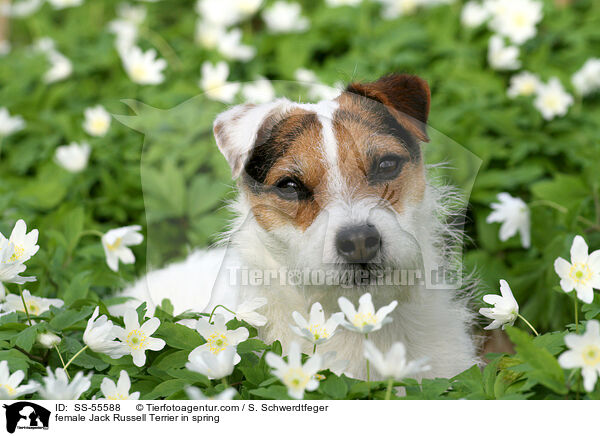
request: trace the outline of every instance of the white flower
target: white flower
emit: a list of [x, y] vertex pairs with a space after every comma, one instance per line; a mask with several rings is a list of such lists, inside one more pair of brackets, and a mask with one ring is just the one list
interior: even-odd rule
[[117, 272], [119, 267], [119, 260], [125, 264], [133, 264], [135, 261], [135, 257], [129, 246], [137, 245], [143, 242], [144, 236], [139, 233], [141, 226], [137, 225], [133, 225], [110, 230], [102, 236], [102, 244], [105, 254], [107, 263], [110, 269]]
[[194, 400], [202, 401], [209, 400], [229, 400], [233, 399], [238, 392], [233, 388], [228, 388], [213, 397], [209, 397], [205, 396], [199, 388], [193, 386], [189, 386], [184, 388], [185, 391], [189, 399]]
[[220, 379], [230, 375], [233, 371], [235, 365], [234, 360], [236, 356], [236, 351], [235, 347], [229, 346], [217, 354], [215, 354], [205, 349], [200, 346], [191, 351], [188, 357], [188, 361], [185, 366], [188, 370], [197, 372], [204, 375], [210, 379]]
[[48, 376], [43, 377], [44, 384], [40, 387], [38, 392], [41, 398], [47, 400], [77, 400], [86, 391], [90, 388], [92, 374], [84, 375], [83, 372], [79, 372], [74, 376], [70, 382], [63, 368], [57, 368], [54, 373], [49, 366], [47, 369]]
[[571, 258], [571, 263], [560, 257], [555, 260], [554, 268], [559, 277], [561, 278], [560, 285], [563, 290], [568, 293], [575, 289], [577, 293], [577, 297], [585, 303], [591, 303], [594, 297], [593, 288], [600, 289], [600, 250], [597, 250], [588, 255], [588, 246], [582, 236], [577, 235], [574, 239], [570, 250]]
[[491, 207], [494, 211], [487, 217], [486, 222], [491, 223], [497, 222], [502, 223], [499, 233], [499, 237], [501, 241], [505, 241], [520, 232], [521, 243], [524, 248], [529, 248], [530, 244], [530, 214], [528, 206], [520, 198], [514, 197], [504, 192], [497, 195], [499, 203], [492, 203]]
[[124, 320], [125, 328], [117, 326], [114, 327], [117, 338], [129, 347], [128, 354], [132, 354], [133, 362], [136, 366], [140, 367], [144, 365], [146, 360], [145, 350], [158, 351], [163, 349], [166, 344], [164, 340], [150, 337], [157, 330], [160, 325], [160, 320], [155, 317], [149, 319], [140, 326], [137, 312], [132, 308], [128, 308], [124, 315]]
[[517, 302], [513, 295], [509, 285], [505, 280], [500, 280], [500, 288], [501, 296], [490, 294], [484, 296], [483, 301], [494, 306], [493, 308], [481, 308], [478, 312], [482, 315], [493, 320], [492, 323], [483, 328], [486, 330], [496, 329], [500, 327], [504, 329], [506, 324], [512, 326], [517, 318], [519, 313], [519, 307]]
[[[65, 303], [59, 299], [54, 299], [32, 296], [29, 291], [25, 289], [22, 293], [29, 315], [37, 316], [49, 310], [51, 306], [58, 308], [62, 307]], [[12, 294], [7, 294], [5, 303], [1, 306], [4, 312], [17, 311], [25, 313], [25, 309], [20, 295]]]
[[104, 136], [110, 127], [111, 117], [104, 107], [100, 105], [87, 108], [84, 112], [85, 120], [83, 124], [83, 128], [89, 135], [101, 137]]
[[69, 172], [76, 173], [80, 172], [87, 168], [89, 157], [91, 152], [91, 148], [87, 142], [83, 142], [80, 144], [73, 142], [68, 145], [58, 146], [55, 152], [55, 162]]
[[6, 296], [6, 289], [0, 280], [0, 302], [2, 302], [5, 300]]
[[532, 73], [525, 71], [511, 77], [510, 82], [510, 86], [507, 91], [507, 95], [512, 98], [519, 96], [530, 96], [535, 94], [540, 86], [541, 82], [538, 76]]
[[0, 41], [0, 57], [4, 56], [10, 53], [11, 49], [11, 45], [9, 41], [5, 40], [1, 40], [3, 41]]
[[533, 105], [540, 111], [544, 119], [550, 120], [558, 116], [563, 116], [567, 113], [568, 109], [574, 102], [573, 97], [565, 91], [561, 83], [558, 78], [554, 77], [549, 80], [548, 84], [541, 84], [538, 88], [537, 97]]
[[388, 379], [400, 380], [411, 377], [431, 369], [426, 363], [426, 359], [421, 359], [407, 362], [405, 345], [401, 342], [395, 342], [386, 354], [381, 353], [373, 343], [368, 340], [364, 342], [364, 356], [375, 368], [379, 372], [383, 378]]
[[421, 4], [425, 4], [423, 0], [379, 0], [383, 7], [381, 15], [383, 19], [395, 19], [401, 16], [414, 14], [418, 8]]
[[57, 335], [53, 333], [49, 332], [39, 333], [36, 339], [38, 344], [45, 348], [50, 349], [57, 345], [61, 342], [61, 338]]
[[17, 115], [11, 117], [9, 111], [4, 107], [0, 107], [0, 137], [7, 136], [12, 134], [21, 130], [25, 127], [25, 123], [22, 117]]
[[313, 391], [318, 388], [319, 382], [315, 376], [321, 368], [322, 358], [317, 354], [311, 356], [302, 366], [301, 359], [300, 345], [295, 341], [290, 344], [287, 363], [278, 355], [272, 352], [268, 352], [265, 357], [267, 364], [273, 368], [273, 374], [279, 378], [288, 389], [289, 396], [295, 399], [302, 399], [305, 391]]
[[578, 94], [585, 96], [600, 90], [600, 58], [590, 58], [585, 63], [582, 68], [573, 75], [571, 79], [572, 83]]
[[[27, 227], [25, 221], [20, 218], [15, 224], [8, 240], [14, 247], [14, 252], [9, 261], [17, 261], [23, 263], [30, 259], [34, 255], [36, 254], [39, 249], [37, 242], [39, 234], [38, 230], [34, 229], [27, 233]], [[0, 240], [7, 239], [0, 232]]]
[[200, 80], [199, 85], [210, 99], [220, 101], [224, 103], [231, 103], [235, 97], [240, 88], [240, 84], [226, 82], [229, 75], [229, 69], [228, 64], [222, 61], [214, 65], [207, 61], [202, 64], [202, 76]]
[[291, 314], [297, 326], [290, 325], [293, 332], [297, 335], [316, 345], [322, 344], [334, 336], [337, 327], [344, 319], [344, 314], [340, 312], [333, 314], [326, 322], [324, 312], [321, 304], [317, 302], [312, 305], [308, 322], [296, 310]]
[[224, 34], [225, 34], [226, 30], [222, 25], [213, 23], [209, 21], [198, 19], [196, 23], [196, 27], [195, 38], [196, 42], [206, 49], [213, 49], [217, 47], [217, 45]]
[[109, 22], [108, 26], [110, 32], [116, 35], [115, 45], [120, 55], [125, 56], [130, 49], [135, 45], [138, 35], [138, 27], [136, 24], [124, 19], [117, 19]]
[[221, 34], [217, 44], [217, 50], [225, 57], [229, 59], [244, 61], [248, 61], [254, 57], [256, 52], [255, 48], [241, 43], [242, 34], [241, 30], [236, 28], [226, 33]]
[[37, 11], [43, 4], [43, 0], [19, 0], [21, 1], [4, 2], [0, 2], [0, 16], [13, 17], [23, 18], [31, 15]]
[[349, 330], [365, 334], [379, 330], [384, 325], [392, 321], [388, 316], [394, 309], [397, 305], [397, 301], [392, 301], [389, 305], [381, 307], [376, 313], [372, 301], [371, 293], [366, 293], [360, 297], [358, 311], [350, 301], [344, 297], [340, 297], [337, 302], [347, 319], [341, 322], [342, 326]]
[[129, 348], [124, 344], [114, 340], [117, 336], [117, 332], [113, 323], [108, 319], [106, 315], [103, 315], [98, 318], [99, 312], [99, 307], [96, 307], [91, 317], [88, 321], [83, 336], [83, 341], [92, 351], [109, 355], [111, 358], [116, 359], [129, 354]]
[[26, 266], [19, 260], [14, 260], [19, 253], [11, 242], [7, 239], [0, 239], [0, 282], [22, 284], [31, 281], [35, 281], [36, 277], [23, 277], [18, 275], [26, 270]]
[[58, 10], [81, 5], [83, 2], [83, 0], [47, 0], [54, 8]]
[[267, 318], [264, 316], [257, 313], [256, 310], [266, 305], [268, 300], [265, 298], [255, 298], [243, 302], [239, 305], [236, 311], [235, 316], [238, 320], [247, 322], [247, 323], [256, 327], [264, 326], [267, 322]]
[[519, 68], [521, 64], [518, 59], [519, 55], [519, 49], [515, 46], [505, 46], [502, 36], [494, 35], [489, 39], [488, 54], [488, 62], [493, 69], [500, 70], [514, 70]]
[[117, 6], [117, 15], [122, 19], [130, 22], [136, 25], [141, 25], [145, 19], [147, 14], [146, 7], [141, 5], [136, 6], [126, 3], [122, 3]]
[[479, 27], [481, 25], [486, 21], [487, 21], [490, 16], [489, 10], [484, 6], [474, 1], [468, 1], [463, 7], [461, 14], [461, 23], [465, 26], [471, 28]]
[[345, 371], [349, 364], [349, 360], [338, 360], [336, 351], [330, 351], [323, 354], [322, 357], [321, 370], [329, 370], [338, 376], [344, 374], [352, 378], [352, 374]]
[[278, 1], [261, 13], [267, 27], [271, 32], [276, 33], [301, 32], [308, 29], [309, 25], [309, 22], [307, 18], [301, 16], [301, 6], [297, 3], [290, 3], [282, 1]]
[[163, 58], [156, 59], [157, 54], [154, 49], [150, 49], [144, 52], [137, 46], [132, 46], [128, 51], [120, 53], [124, 68], [132, 81], [139, 84], [146, 85], [154, 85], [162, 83], [164, 80], [163, 70], [167, 67], [167, 63]]
[[275, 89], [268, 79], [261, 77], [253, 82], [249, 82], [242, 87], [242, 94], [246, 102], [257, 104], [267, 103], [275, 99]]
[[116, 384], [114, 381], [108, 378], [104, 378], [101, 383], [100, 388], [106, 400], [138, 400], [140, 396], [140, 392], [129, 393], [131, 386], [131, 382], [127, 371], [121, 369], [120, 376]]
[[18, 370], [11, 374], [10, 373], [8, 363], [7, 361], [0, 361], [0, 400], [12, 400], [27, 394], [35, 392], [38, 388], [39, 384], [35, 382], [31, 382], [25, 385], [20, 385], [26, 375], [22, 370]]
[[237, 0], [198, 0], [196, 4], [196, 10], [203, 20], [214, 24], [224, 28], [238, 23], [242, 18], [241, 10], [236, 6]]
[[50, 69], [45, 73], [44, 78], [45, 83], [52, 83], [60, 81], [70, 76], [72, 72], [72, 64], [70, 60], [62, 54], [56, 51], [52, 51], [47, 54], [47, 57], [51, 65]]
[[589, 392], [593, 391], [600, 372], [600, 323], [596, 320], [589, 320], [586, 325], [586, 330], [583, 335], [571, 334], [566, 335], [564, 339], [569, 349], [561, 354], [558, 359], [559, 364], [566, 369], [581, 368], [584, 381], [584, 388]]
[[255, 14], [263, 3], [263, 0], [234, 0], [234, 4], [237, 12], [242, 18], [246, 18], [251, 16]]
[[503, 36], [507, 37], [515, 44], [521, 44], [535, 36], [536, 32], [536, 26], [542, 18], [542, 3], [534, 0], [504, 0], [502, 4], [498, 4], [490, 22], [490, 29]]
[[[226, 321], [224, 316], [220, 314], [216, 314], [213, 318], [215, 323], [210, 324], [207, 318], [200, 318], [197, 322], [196, 329], [206, 341], [206, 343], [196, 348], [202, 351], [208, 351], [214, 354], [219, 354], [228, 347], [235, 347], [240, 343], [249, 338], [249, 332], [245, 327], [241, 327], [235, 330], [227, 330]], [[234, 359], [234, 364], [238, 364], [241, 358], [236, 352]]]
[[55, 48], [55, 43], [53, 39], [49, 37], [43, 37], [38, 39], [37, 39], [33, 45], [34, 50], [36, 50], [42, 53], [47, 55], [51, 52], [56, 51]]
[[311, 85], [315, 83], [319, 83], [319, 79], [313, 71], [304, 68], [300, 68], [295, 71], [294, 76], [296, 80], [300, 82], [304, 82], [306, 84]]
[[326, 4], [331, 7], [346, 6], [355, 6], [359, 5], [362, 1], [363, 0], [326, 0]]

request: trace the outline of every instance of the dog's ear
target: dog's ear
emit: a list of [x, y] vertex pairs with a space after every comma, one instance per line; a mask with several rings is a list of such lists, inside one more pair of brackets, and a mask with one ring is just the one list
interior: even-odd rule
[[398, 120], [410, 121], [409, 117], [419, 122], [413, 124], [416, 128], [416, 133], [420, 140], [424, 141], [428, 141], [426, 130], [426, 125], [428, 118], [430, 106], [430, 90], [426, 81], [417, 76], [404, 74], [391, 74], [382, 77], [375, 82], [365, 83], [352, 83], [347, 87], [346, 91], [352, 93], [374, 100], [385, 105]]
[[242, 171], [246, 162], [256, 143], [259, 131], [266, 121], [284, 113], [290, 102], [286, 99], [279, 99], [271, 102], [258, 105], [252, 104], [244, 104], [236, 106], [218, 115], [213, 124], [213, 130], [217, 145], [219, 149], [230, 165], [233, 178], [236, 179]]

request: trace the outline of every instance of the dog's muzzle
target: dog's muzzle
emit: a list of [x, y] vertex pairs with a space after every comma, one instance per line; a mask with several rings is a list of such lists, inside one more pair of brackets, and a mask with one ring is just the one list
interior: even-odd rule
[[344, 228], [337, 233], [335, 242], [337, 251], [348, 263], [366, 263], [370, 261], [376, 256], [380, 249], [381, 245], [381, 236], [379, 232], [374, 226], [365, 224]]

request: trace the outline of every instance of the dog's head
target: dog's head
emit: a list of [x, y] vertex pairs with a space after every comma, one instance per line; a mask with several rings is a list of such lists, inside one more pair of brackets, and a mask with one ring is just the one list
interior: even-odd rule
[[421, 223], [418, 211], [425, 198], [426, 181], [420, 142], [427, 141], [426, 125], [430, 104], [430, 92], [427, 83], [416, 76], [392, 74], [371, 83], [352, 83], [335, 99], [312, 104], [299, 104], [283, 99], [260, 105], [245, 104], [234, 107], [218, 116], [214, 124], [214, 134], [219, 148], [231, 166], [234, 178], [238, 178], [243, 200], [251, 213], [253, 225], [280, 263], [290, 267], [325, 268], [325, 265], [364, 267], [373, 265], [406, 267], [419, 261], [421, 248], [416, 236]]

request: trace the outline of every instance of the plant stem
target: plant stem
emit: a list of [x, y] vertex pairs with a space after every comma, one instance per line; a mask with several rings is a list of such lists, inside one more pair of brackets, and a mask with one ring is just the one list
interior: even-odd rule
[[153, 31], [147, 27], [143, 27], [141, 30], [141, 34], [146, 38], [156, 47], [163, 57], [167, 59], [169, 65], [170, 65], [176, 70], [181, 70], [182, 66], [182, 62], [181, 61], [172, 47], [161, 35]]
[[578, 310], [578, 301], [577, 296], [574, 296], [574, 308], [575, 322], [575, 326], [576, 332], [578, 335], [579, 331]]
[[536, 330], [527, 319], [526, 319], [520, 314], [518, 314], [518, 316], [521, 320], [525, 322], [525, 323], [533, 332], [536, 336], [539, 336], [539, 334]]
[[97, 230], [91, 229], [87, 230], [85, 230], [81, 232], [80, 231], [79, 238], [90, 235], [97, 236], [101, 238], [105, 235], [101, 232]]
[[55, 343], [54, 347], [56, 351], [57, 352], [62, 365], [64, 369], [68, 379], [70, 380], [70, 376], [68, 372], [63, 358], [61, 354], [57, 345]]
[[[559, 204], [549, 200], [537, 200], [532, 202], [528, 205], [530, 208], [538, 206], [547, 206], [552, 208], [564, 214], [568, 212], [567, 208]], [[592, 221], [585, 218], [579, 215], [575, 218], [582, 223], [587, 225], [596, 230], [600, 230], [600, 226]]]
[[18, 285], [19, 292], [20, 294], [24, 309], [25, 312], [28, 320], [29, 325], [31, 326], [33, 325], [28, 311], [27, 305], [24, 298], [22, 289], [20, 285]]
[[216, 305], [213, 309], [210, 315], [209, 320], [209, 324], [211, 323], [213, 316], [217, 308], [221, 307], [234, 315], [236, 315], [237, 314], [233, 311], [222, 305]]
[[86, 344], [82, 349], [77, 352], [66, 364], [64, 367], [65, 371], [72, 362], [84, 351], [89, 347]]
[[[366, 359], [366, 370], [367, 380], [368, 394], [367, 398], [370, 399], [371, 390], [370, 389], [370, 363], [368, 359]], [[368, 339], [368, 334], [365, 334], [365, 337], [367, 341]]]
[[229, 385], [227, 379], [227, 377], [223, 377], [222, 380], [223, 383], [226, 389]]
[[388, 381], [387, 389], [386, 391], [385, 400], [390, 400], [391, 398], [392, 391], [393, 387], [393, 378], [390, 378]]

